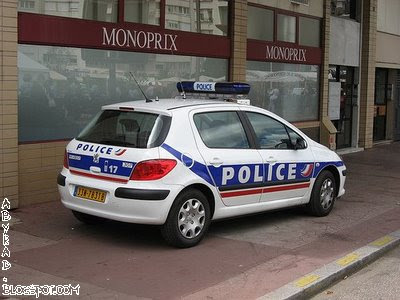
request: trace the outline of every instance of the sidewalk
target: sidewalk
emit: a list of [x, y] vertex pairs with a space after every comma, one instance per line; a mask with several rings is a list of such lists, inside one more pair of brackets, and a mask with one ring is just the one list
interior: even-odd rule
[[400, 154], [400, 142], [376, 147], [370, 150], [344, 156], [348, 171], [345, 196], [336, 202], [334, 210], [327, 218], [310, 217], [298, 209], [275, 212], [215, 223], [211, 226], [209, 234], [198, 247], [187, 249], [174, 249], [165, 245], [157, 228], [112, 222], [97, 226], [88, 226], [81, 224], [58, 201], [17, 209], [12, 215], [18, 222], [11, 227], [10, 234], [12, 268], [0, 275], [8, 277], [8, 283], [28, 285], [32, 284], [81, 283], [81, 298], [105, 298], [131, 299], [135, 297], [159, 299], [174, 299], [178, 298], [195, 299], [253, 299], [269, 293], [383, 236], [400, 229]]

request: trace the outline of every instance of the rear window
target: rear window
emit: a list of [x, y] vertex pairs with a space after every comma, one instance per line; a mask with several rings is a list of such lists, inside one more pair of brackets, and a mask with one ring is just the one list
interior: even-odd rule
[[81, 141], [95, 143], [136, 148], [150, 148], [160, 146], [165, 139], [169, 129], [171, 117], [150, 113], [114, 110], [104, 110], [99, 113], [76, 138]]

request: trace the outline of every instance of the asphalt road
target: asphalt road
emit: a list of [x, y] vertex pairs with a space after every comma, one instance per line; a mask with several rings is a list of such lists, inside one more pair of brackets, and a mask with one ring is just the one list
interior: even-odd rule
[[395, 249], [386, 254], [386, 255], [363, 269], [319, 294], [312, 299], [316, 300], [361, 300], [374, 299], [396, 300], [400, 299], [400, 246]]

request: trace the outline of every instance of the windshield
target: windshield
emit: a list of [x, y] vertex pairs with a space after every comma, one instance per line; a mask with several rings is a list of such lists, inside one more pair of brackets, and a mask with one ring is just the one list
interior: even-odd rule
[[156, 114], [140, 112], [112, 110], [105, 110], [98, 113], [95, 117], [78, 136], [77, 140], [87, 142], [136, 148], [146, 148], [157, 147], [164, 141], [169, 129], [170, 121], [170, 117]]

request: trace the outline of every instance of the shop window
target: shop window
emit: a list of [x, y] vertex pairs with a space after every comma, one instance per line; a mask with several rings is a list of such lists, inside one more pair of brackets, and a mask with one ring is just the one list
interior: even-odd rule
[[359, 22], [360, 21], [361, 7], [361, 0], [331, 0], [331, 14], [334, 16], [353, 19]]
[[320, 21], [319, 19], [315, 19], [304, 17], [299, 17], [299, 44], [305, 46], [315, 47], [319, 47], [320, 45]]
[[[190, 0], [184, 1], [166, 0], [165, 21], [165, 26], [167, 29], [178, 30], [208, 34], [221, 35], [226, 36], [228, 32], [228, 1], [224, 0]], [[175, 25], [175, 24], [177, 24], [177, 29]]]
[[251, 61], [247, 61], [246, 80], [251, 86], [250, 94], [251, 104], [269, 110], [290, 121], [305, 121], [318, 120], [319, 96], [319, 66], [315, 65], [307, 65], [265, 62]]
[[117, 22], [118, 0], [90, 0], [82, 1], [78, 0], [62, 1], [54, 1], [38, 0], [34, 1], [26, 0], [19, 0], [19, 11], [26, 12], [65, 17], [93, 20], [108, 22]]
[[247, 34], [247, 38], [268, 41], [272, 41], [274, 32], [274, 12], [271, 10], [261, 8], [252, 6], [248, 6], [248, 15]]
[[75, 137], [100, 109], [103, 105], [125, 101], [142, 100], [143, 96], [136, 85], [130, 77], [129, 72], [133, 73], [147, 96], [153, 99], [157, 96], [161, 98], [169, 98], [178, 95], [176, 88], [177, 80], [220, 81], [227, 81], [228, 60], [224, 59], [119, 51], [113, 51], [64, 47], [25, 45], [19, 45], [18, 52], [19, 88], [19, 142], [25, 142], [46, 140], [67, 139]]
[[277, 16], [277, 40], [279, 41], [295, 43], [296, 41], [296, 18], [297, 17], [279, 14]]
[[155, 25], [160, 25], [160, 0], [125, 0], [125, 12], [124, 10], [125, 21], [139, 23]]

